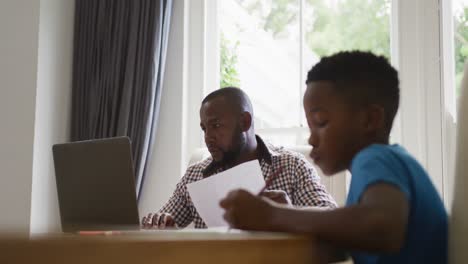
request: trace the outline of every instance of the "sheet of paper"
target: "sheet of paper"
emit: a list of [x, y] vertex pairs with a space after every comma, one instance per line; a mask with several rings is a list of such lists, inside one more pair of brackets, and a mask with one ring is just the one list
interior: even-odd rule
[[258, 160], [254, 160], [252, 161], [246, 162], [230, 169], [196, 182], [187, 185], [188, 191], [197, 211], [208, 227], [228, 226], [223, 217], [224, 210], [219, 205], [220, 200], [224, 198], [231, 191], [235, 189], [244, 189], [255, 194], [261, 190], [265, 183]]

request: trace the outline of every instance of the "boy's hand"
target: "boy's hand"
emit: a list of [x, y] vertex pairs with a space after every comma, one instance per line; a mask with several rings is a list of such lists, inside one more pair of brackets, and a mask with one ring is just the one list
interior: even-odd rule
[[277, 203], [283, 204], [286, 205], [292, 205], [292, 203], [286, 192], [281, 190], [269, 190], [261, 193], [260, 195], [269, 199]]
[[173, 217], [169, 214], [168, 213], [156, 214], [149, 213], [146, 217], [143, 217], [142, 222], [142, 227], [146, 229], [159, 229], [174, 228], [178, 228], [178, 227]]
[[244, 190], [236, 190], [231, 192], [220, 202], [220, 206], [225, 209], [224, 218], [229, 224], [232, 227], [241, 229], [256, 230], [271, 230], [271, 222], [273, 210], [273, 206], [269, 202], [262, 198], [254, 195]]

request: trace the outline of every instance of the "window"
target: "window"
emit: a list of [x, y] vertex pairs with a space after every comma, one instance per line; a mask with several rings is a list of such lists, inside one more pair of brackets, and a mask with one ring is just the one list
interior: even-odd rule
[[307, 71], [322, 57], [339, 51], [359, 49], [372, 51], [390, 58], [390, 16], [391, 0], [224, 0], [218, 2], [220, 67], [220, 87], [237, 86], [246, 91], [253, 103], [255, 115], [255, 126], [260, 133], [271, 141], [277, 141], [283, 144], [305, 144], [308, 135], [307, 126], [302, 108], [302, 96], [304, 92]]
[[445, 109], [444, 110], [444, 125], [443, 129], [444, 173], [447, 177], [444, 178], [444, 191], [445, 201], [447, 208], [451, 208], [451, 200], [453, 185], [453, 176], [455, 172], [455, 153], [457, 121], [457, 100], [460, 94], [462, 74], [463, 75], [464, 64], [467, 60], [468, 56], [468, 0], [454, 0], [446, 2], [446, 6], [442, 6], [443, 18], [442, 24], [443, 44], [443, 80]]
[[453, 26], [454, 49], [455, 78], [455, 86], [454, 84], [456, 99], [459, 96], [464, 64], [467, 60], [468, 56], [468, 0], [454, 0], [452, 9], [454, 28]]
[[[275, 144], [287, 146], [307, 143], [308, 131], [302, 111], [302, 96], [305, 86], [306, 73], [321, 57], [342, 50], [368, 50], [389, 57], [399, 72], [401, 92], [400, 108], [393, 126], [391, 141], [402, 145], [425, 167], [449, 208], [451, 198], [456, 122], [456, 100], [463, 62], [467, 57], [466, 37], [467, 25], [467, 0], [243, 0], [189, 0], [187, 82], [191, 85], [187, 91], [188, 102], [185, 153], [191, 153], [196, 148], [204, 145], [201, 134], [195, 133], [198, 129], [198, 114], [199, 104], [204, 95], [221, 86], [238, 85], [248, 93], [254, 104], [256, 132]], [[339, 193], [344, 189], [336, 187]]]

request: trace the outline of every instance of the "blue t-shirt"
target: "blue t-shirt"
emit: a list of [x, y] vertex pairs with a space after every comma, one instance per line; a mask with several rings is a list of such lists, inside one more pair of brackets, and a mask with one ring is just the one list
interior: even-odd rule
[[398, 145], [380, 145], [374, 144], [360, 151], [352, 160], [351, 169], [352, 178], [347, 201], [347, 206], [358, 204], [361, 197], [370, 185], [378, 183], [386, 183], [394, 185], [405, 194], [409, 204], [409, 213], [404, 244], [399, 253], [391, 254], [379, 254], [364, 252], [351, 252], [355, 264], [414, 263], [433, 263], [442, 264], [447, 263], [447, 241], [448, 223], [446, 210], [434, 186], [423, 168], [405, 149]]

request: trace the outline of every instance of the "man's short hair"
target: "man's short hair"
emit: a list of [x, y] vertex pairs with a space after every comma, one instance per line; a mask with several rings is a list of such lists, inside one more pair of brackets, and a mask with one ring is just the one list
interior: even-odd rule
[[244, 112], [248, 112], [253, 116], [253, 110], [251, 102], [249, 98], [245, 92], [241, 89], [236, 87], [224, 87], [214, 91], [207, 95], [202, 101], [202, 105], [209, 101], [220, 97], [224, 97], [229, 105], [233, 111], [238, 111], [239, 113]]
[[335, 90], [343, 95], [344, 100], [354, 106], [363, 106], [373, 104], [381, 105], [384, 109], [385, 113], [385, 125], [387, 136], [390, 132], [393, 121], [399, 106], [399, 81], [397, 71], [393, 68], [385, 57], [381, 56], [377, 56], [369, 52], [355, 51], [348, 51], [346, 52], [340, 52], [330, 56], [322, 58], [308, 73], [306, 83], [321, 81], [329, 81], [333, 83]]

